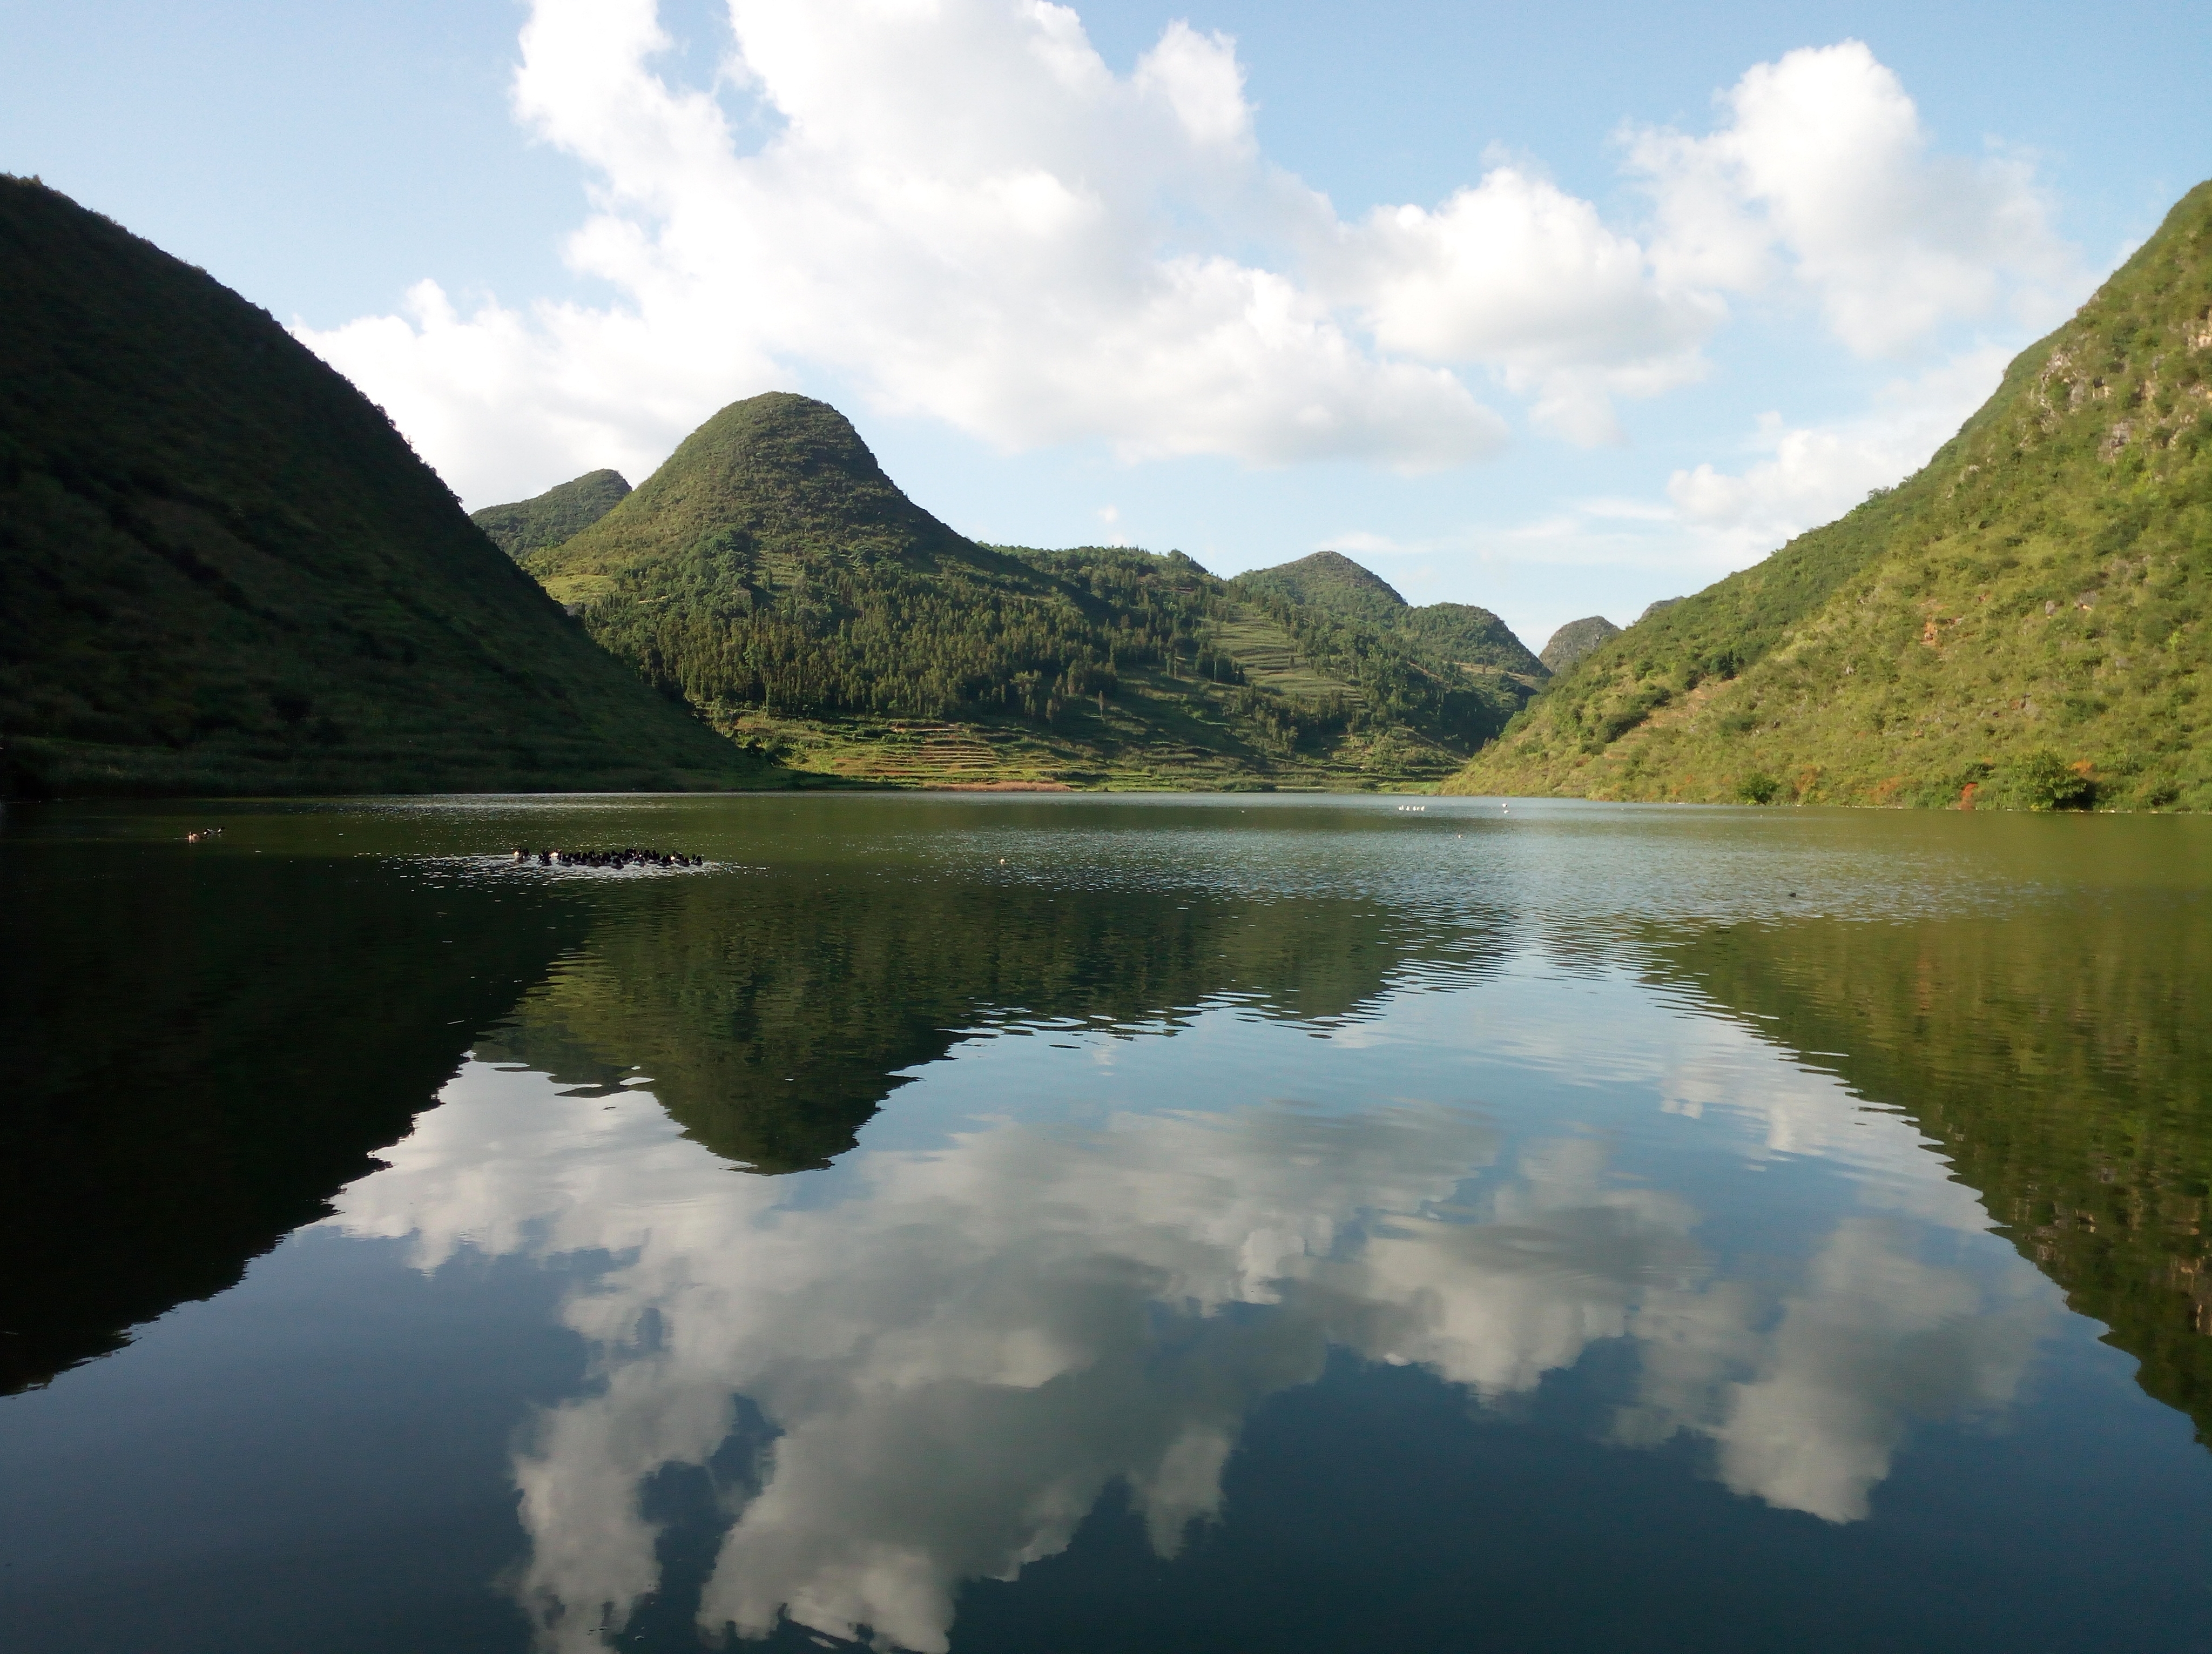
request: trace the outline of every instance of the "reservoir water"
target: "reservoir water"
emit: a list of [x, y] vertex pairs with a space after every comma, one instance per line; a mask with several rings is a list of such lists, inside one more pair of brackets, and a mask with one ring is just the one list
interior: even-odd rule
[[[8, 1097], [0, 1172], [0, 1644], [17, 1654], [878, 1648], [1078, 1654], [1402, 1650], [2175, 1651], [2212, 1647], [2212, 821], [1353, 799], [851, 795], [10, 806], [0, 828]], [[514, 847], [678, 851], [697, 867], [516, 865]]]

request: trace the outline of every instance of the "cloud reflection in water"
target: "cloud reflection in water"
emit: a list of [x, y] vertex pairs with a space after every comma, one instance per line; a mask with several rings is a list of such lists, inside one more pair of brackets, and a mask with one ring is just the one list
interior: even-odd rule
[[763, 1634], [782, 1613], [816, 1630], [942, 1651], [963, 1581], [1007, 1578], [1061, 1548], [1109, 1486], [1124, 1484], [1160, 1555], [1176, 1554], [1192, 1522], [1221, 1515], [1223, 1469], [1247, 1419], [1267, 1396], [1318, 1379], [1332, 1346], [1371, 1361], [1420, 1365], [1489, 1402], [1529, 1391], [1601, 1340], [1635, 1340], [1638, 1374], [1608, 1426], [1626, 1447], [1702, 1436], [1731, 1490], [1840, 1523], [1862, 1518], [1912, 1418], [1978, 1414], [2009, 1398], [2033, 1345], [2038, 1303], [1917, 1256], [1923, 1225], [1899, 1212], [1846, 1216], [1800, 1256], [1731, 1271], [1698, 1240], [1699, 1212], [1680, 1196], [1616, 1174], [1602, 1136], [1572, 1133], [1516, 1143], [1475, 1110], [1410, 1104], [1341, 1117], [1283, 1104], [1200, 1113], [1121, 1113], [1094, 1128], [987, 1121], [924, 1151], [857, 1150], [835, 1172], [771, 1180], [742, 1175], [678, 1134], [647, 1095], [561, 1098], [542, 1075], [470, 1065], [380, 1171], [343, 1191], [333, 1222], [356, 1234], [413, 1237], [415, 1263], [429, 1269], [462, 1251], [609, 1254], [610, 1266], [564, 1311], [594, 1351], [599, 1387], [544, 1412], [515, 1465], [531, 1552], [520, 1589], [550, 1649], [593, 1649], [660, 1580], [643, 1487], [665, 1465], [706, 1465], [731, 1439], [743, 1396], [772, 1426], [704, 1589], [701, 1621]]

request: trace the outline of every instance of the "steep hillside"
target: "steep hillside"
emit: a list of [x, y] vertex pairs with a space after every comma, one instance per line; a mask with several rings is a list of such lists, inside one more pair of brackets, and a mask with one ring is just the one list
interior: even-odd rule
[[608, 657], [475, 527], [379, 410], [268, 316], [222, 285], [33, 180], [0, 177], [0, 718], [8, 782], [21, 790], [232, 793], [665, 786], [724, 782], [744, 769], [724, 742]]
[[1566, 623], [1556, 630], [1540, 653], [1539, 660], [1554, 675], [1563, 673], [1607, 640], [1623, 630], [1602, 616], [1592, 616]]
[[803, 397], [774, 392], [732, 404], [696, 431], [655, 474], [592, 526], [561, 544], [524, 553], [521, 562], [611, 649], [743, 742], [813, 769], [894, 781], [1091, 785], [1375, 784], [1441, 777], [1502, 726], [1522, 697], [1486, 678], [1442, 666], [1359, 622], [1238, 592], [1186, 558], [1104, 547], [1049, 552], [977, 545], [907, 499], [837, 410]]
[[2066, 325], [2014, 360], [1998, 391], [1919, 473], [1753, 567], [1644, 619], [1591, 654], [1451, 783], [1452, 790], [1639, 799], [2150, 808], [2212, 806], [2212, 745], [2206, 731], [2212, 532], [2212, 184], [2187, 195], [2148, 244]]
[[[1507, 676], [1521, 681], [1519, 689], [1532, 690], [1550, 675], [1547, 669], [1495, 614], [1477, 606], [1448, 602], [1415, 607], [1379, 576], [1340, 553], [1325, 550], [1294, 562], [1238, 575], [1231, 583], [1237, 590], [1275, 605], [1296, 605], [1357, 622], [1391, 635], [1409, 650], [1462, 672]], [[1514, 694], [1511, 684], [1500, 686]]]
[[595, 523], [631, 492], [629, 483], [617, 471], [604, 468], [562, 483], [530, 500], [486, 508], [471, 514], [471, 518], [503, 551], [518, 559], [527, 551], [557, 545]]

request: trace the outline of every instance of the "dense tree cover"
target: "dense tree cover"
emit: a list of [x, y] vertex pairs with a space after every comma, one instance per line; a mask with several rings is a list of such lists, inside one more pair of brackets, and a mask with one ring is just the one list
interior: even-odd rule
[[[525, 565], [580, 611], [594, 635], [658, 687], [731, 726], [753, 712], [819, 718], [1018, 719], [1054, 730], [1108, 710], [1159, 727], [1163, 686], [1200, 721], [1227, 721], [1229, 744], [1260, 760], [1376, 731], [1403, 728], [1463, 754], [1500, 728], [1524, 691], [1504, 680], [1476, 677], [1373, 626], [1223, 582], [1186, 556], [1099, 546], [1052, 552], [975, 544], [915, 506], [890, 481], [851, 425], [827, 404], [777, 392], [732, 404], [696, 431], [654, 476], [590, 528], [559, 546], [524, 553]], [[1189, 739], [1180, 723], [1165, 745]], [[1127, 694], [1134, 673], [1147, 693]]]
[[1615, 797], [2049, 807], [2093, 803], [2136, 808], [2212, 808], [2212, 751], [2204, 691], [2212, 685], [2212, 184], [2187, 195], [2158, 232], [2068, 324], [2014, 360], [1996, 392], [1919, 473], [1747, 569], [1641, 621], [1567, 672], [1453, 784], [1456, 789]]
[[1482, 666], [1541, 681], [1549, 671], [1495, 614], [1477, 606], [1448, 602], [1414, 607], [1379, 576], [1339, 552], [1324, 550], [1286, 564], [1242, 574], [1232, 582], [1237, 588], [1266, 599], [1329, 613], [1392, 635], [1404, 648], [1439, 663]]
[[0, 177], [0, 731], [7, 745], [0, 779], [26, 791], [262, 792], [668, 786], [737, 781], [747, 772], [726, 742], [634, 681], [484, 538], [380, 410], [265, 313], [216, 282], [33, 180]]
[[612, 469], [602, 469], [568, 481], [529, 500], [485, 508], [471, 514], [471, 518], [501, 550], [518, 558], [526, 551], [559, 544], [596, 522], [631, 491], [627, 480]]
[[1493, 738], [1527, 696], [1527, 686], [1499, 675], [1467, 675], [1455, 658], [1393, 629], [1377, 629], [1318, 607], [1255, 593], [1253, 605], [1294, 638], [1304, 658], [1358, 690], [1358, 706], [1347, 702], [1339, 715], [1349, 721], [1365, 717], [1446, 733], [1449, 739], [1472, 749]]

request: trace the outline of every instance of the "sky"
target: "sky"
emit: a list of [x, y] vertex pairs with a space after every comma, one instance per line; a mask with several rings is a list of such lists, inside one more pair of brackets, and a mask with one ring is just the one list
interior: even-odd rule
[[264, 304], [383, 406], [472, 509], [612, 465], [636, 483], [716, 408], [769, 388], [817, 395], [848, 412], [896, 482], [957, 530], [999, 544], [1179, 548], [1221, 574], [1339, 549], [1422, 601], [1483, 604], [1537, 648], [1558, 624], [1595, 611], [1619, 622], [1750, 562], [1917, 468], [1995, 386], [2005, 361], [2066, 317], [2212, 167], [2212, 8], [2136, 5], [1633, 4], [1041, 3], [1036, 0], [381, 0], [380, 4], [0, 1], [0, 169], [39, 176]]

